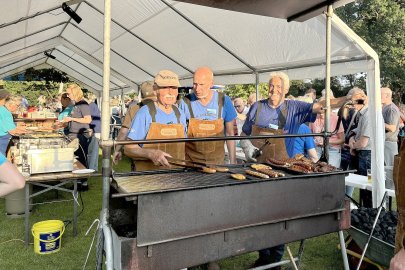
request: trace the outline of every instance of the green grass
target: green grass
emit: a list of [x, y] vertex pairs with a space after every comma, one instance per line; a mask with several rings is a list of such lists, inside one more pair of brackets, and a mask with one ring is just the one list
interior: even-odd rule
[[[47, 255], [38, 255], [34, 253], [32, 244], [27, 247], [20, 241], [5, 242], [12, 239], [24, 239], [24, 219], [5, 217], [5, 204], [4, 199], [0, 199], [0, 211], [3, 216], [0, 220], [0, 269], [28, 269], [32, 270], [41, 269], [82, 269], [92, 238], [94, 231], [86, 237], [85, 233], [94, 220], [99, 218], [102, 198], [102, 186], [101, 177], [89, 179], [90, 191], [82, 193], [84, 205], [84, 210], [78, 219], [78, 236], [73, 238], [72, 224], [68, 225], [62, 240], [62, 246], [60, 252]], [[305, 270], [343, 269], [341, 253], [337, 248], [339, 242], [337, 233], [330, 234], [306, 240], [300, 269]], [[30, 219], [31, 226], [36, 222], [52, 219], [71, 220], [73, 208], [72, 202], [62, 202], [64, 203], [45, 204], [34, 206]], [[238, 270], [247, 269], [257, 258], [257, 252], [247, 254], [219, 261], [222, 270]], [[39, 202], [48, 199], [55, 199], [55, 192], [50, 192], [35, 198], [34, 202]], [[95, 248], [94, 245], [86, 269], [94, 269], [95, 263]], [[113, 167], [117, 171], [129, 171], [129, 162], [126, 160], [117, 167]], [[299, 242], [289, 244], [294, 255], [297, 253]], [[67, 193], [59, 192], [59, 199], [70, 199], [71, 195]]]

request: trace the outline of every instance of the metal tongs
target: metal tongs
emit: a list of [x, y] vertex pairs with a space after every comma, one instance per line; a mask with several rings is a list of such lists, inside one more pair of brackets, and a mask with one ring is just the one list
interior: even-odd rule
[[261, 156], [263, 152], [262, 152], [264, 148], [265, 147], [271, 143], [269, 140], [270, 139], [265, 139], [265, 141], [263, 145], [261, 146], [260, 147], [260, 148], [254, 150], [254, 153], [252, 154], [252, 158], [256, 159], [260, 156]]

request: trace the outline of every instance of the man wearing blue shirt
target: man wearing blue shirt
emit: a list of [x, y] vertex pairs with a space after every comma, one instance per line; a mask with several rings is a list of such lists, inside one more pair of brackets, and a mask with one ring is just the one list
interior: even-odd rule
[[[313, 122], [316, 117], [315, 113], [320, 113], [325, 105], [325, 101], [314, 103], [310, 103], [294, 100], [285, 100], [285, 97], [289, 90], [290, 82], [287, 74], [280, 72], [270, 73], [268, 99], [260, 100], [252, 105], [247, 115], [247, 118], [242, 129], [242, 135], [269, 135], [298, 134], [299, 126], [306, 122]], [[277, 154], [277, 159], [288, 158], [290, 153], [294, 153], [294, 138], [271, 138], [266, 146], [262, 148], [263, 154], [257, 158], [259, 162], [265, 162], [267, 158], [274, 158]], [[256, 267], [280, 261], [284, 252], [284, 245], [281, 245], [259, 251], [259, 259], [255, 262], [254, 267]], [[255, 150], [264, 145], [266, 140], [261, 139], [259, 140], [241, 140], [240, 144], [245, 154], [248, 161], [257, 161], [253, 156]], [[331, 108], [336, 108], [342, 106], [346, 100], [346, 97], [330, 100]]]
[[[154, 88], [156, 89], [157, 101], [148, 103], [139, 109], [133, 121], [127, 137], [132, 140], [174, 139], [177, 138], [184, 138], [186, 133], [186, 118], [174, 104], [177, 99], [179, 83], [178, 77], [174, 72], [167, 70], [162, 70], [155, 76], [154, 83]], [[184, 143], [161, 143], [157, 144], [146, 144], [142, 145], [134, 144], [124, 146], [124, 154], [137, 160], [135, 164], [136, 171], [145, 170], [152, 170], [161, 169], [161, 166], [170, 167], [167, 157], [171, 157], [179, 159], [184, 159]]]
[[[179, 108], [184, 111], [188, 122], [188, 138], [205, 137], [214, 137], [233, 136], [233, 122], [237, 115], [230, 98], [222, 93], [219, 93], [211, 89], [214, 83], [213, 72], [207, 67], [200, 67], [195, 71], [193, 79], [193, 90], [194, 92], [180, 101]], [[186, 159], [199, 162], [220, 164], [224, 162], [224, 156], [225, 154], [223, 141], [217, 141], [213, 142], [192, 142], [186, 143]], [[236, 154], [235, 141], [230, 140], [226, 142], [231, 165], [236, 163]]]

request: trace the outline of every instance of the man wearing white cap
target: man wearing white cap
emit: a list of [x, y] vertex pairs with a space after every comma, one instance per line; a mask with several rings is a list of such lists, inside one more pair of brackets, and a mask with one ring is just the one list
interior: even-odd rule
[[[132, 123], [131, 128], [128, 134], [128, 138], [132, 140], [143, 140], [166, 139], [184, 138], [186, 133], [186, 118], [174, 104], [177, 99], [179, 83], [178, 76], [173, 72], [169, 70], [161, 70], [155, 77], [154, 82], [154, 86], [157, 96], [157, 101], [148, 103], [139, 109]], [[161, 143], [157, 144], [146, 144], [142, 145], [134, 144], [124, 146], [124, 154], [130, 157], [136, 159], [135, 168], [137, 171], [144, 170], [152, 170], [161, 169], [161, 166], [170, 167], [167, 157], [171, 157], [179, 159], [184, 159], [184, 143]]]

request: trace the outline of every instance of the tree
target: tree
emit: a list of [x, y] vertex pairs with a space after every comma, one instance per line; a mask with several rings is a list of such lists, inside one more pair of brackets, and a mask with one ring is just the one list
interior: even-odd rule
[[380, 61], [381, 80], [381, 84], [391, 87], [393, 91], [402, 94], [405, 90], [405, 74], [404, 70], [405, 66], [405, 1], [401, 0], [359, 0], [336, 10], [337, 15], [344, 21], [378, 53]]

